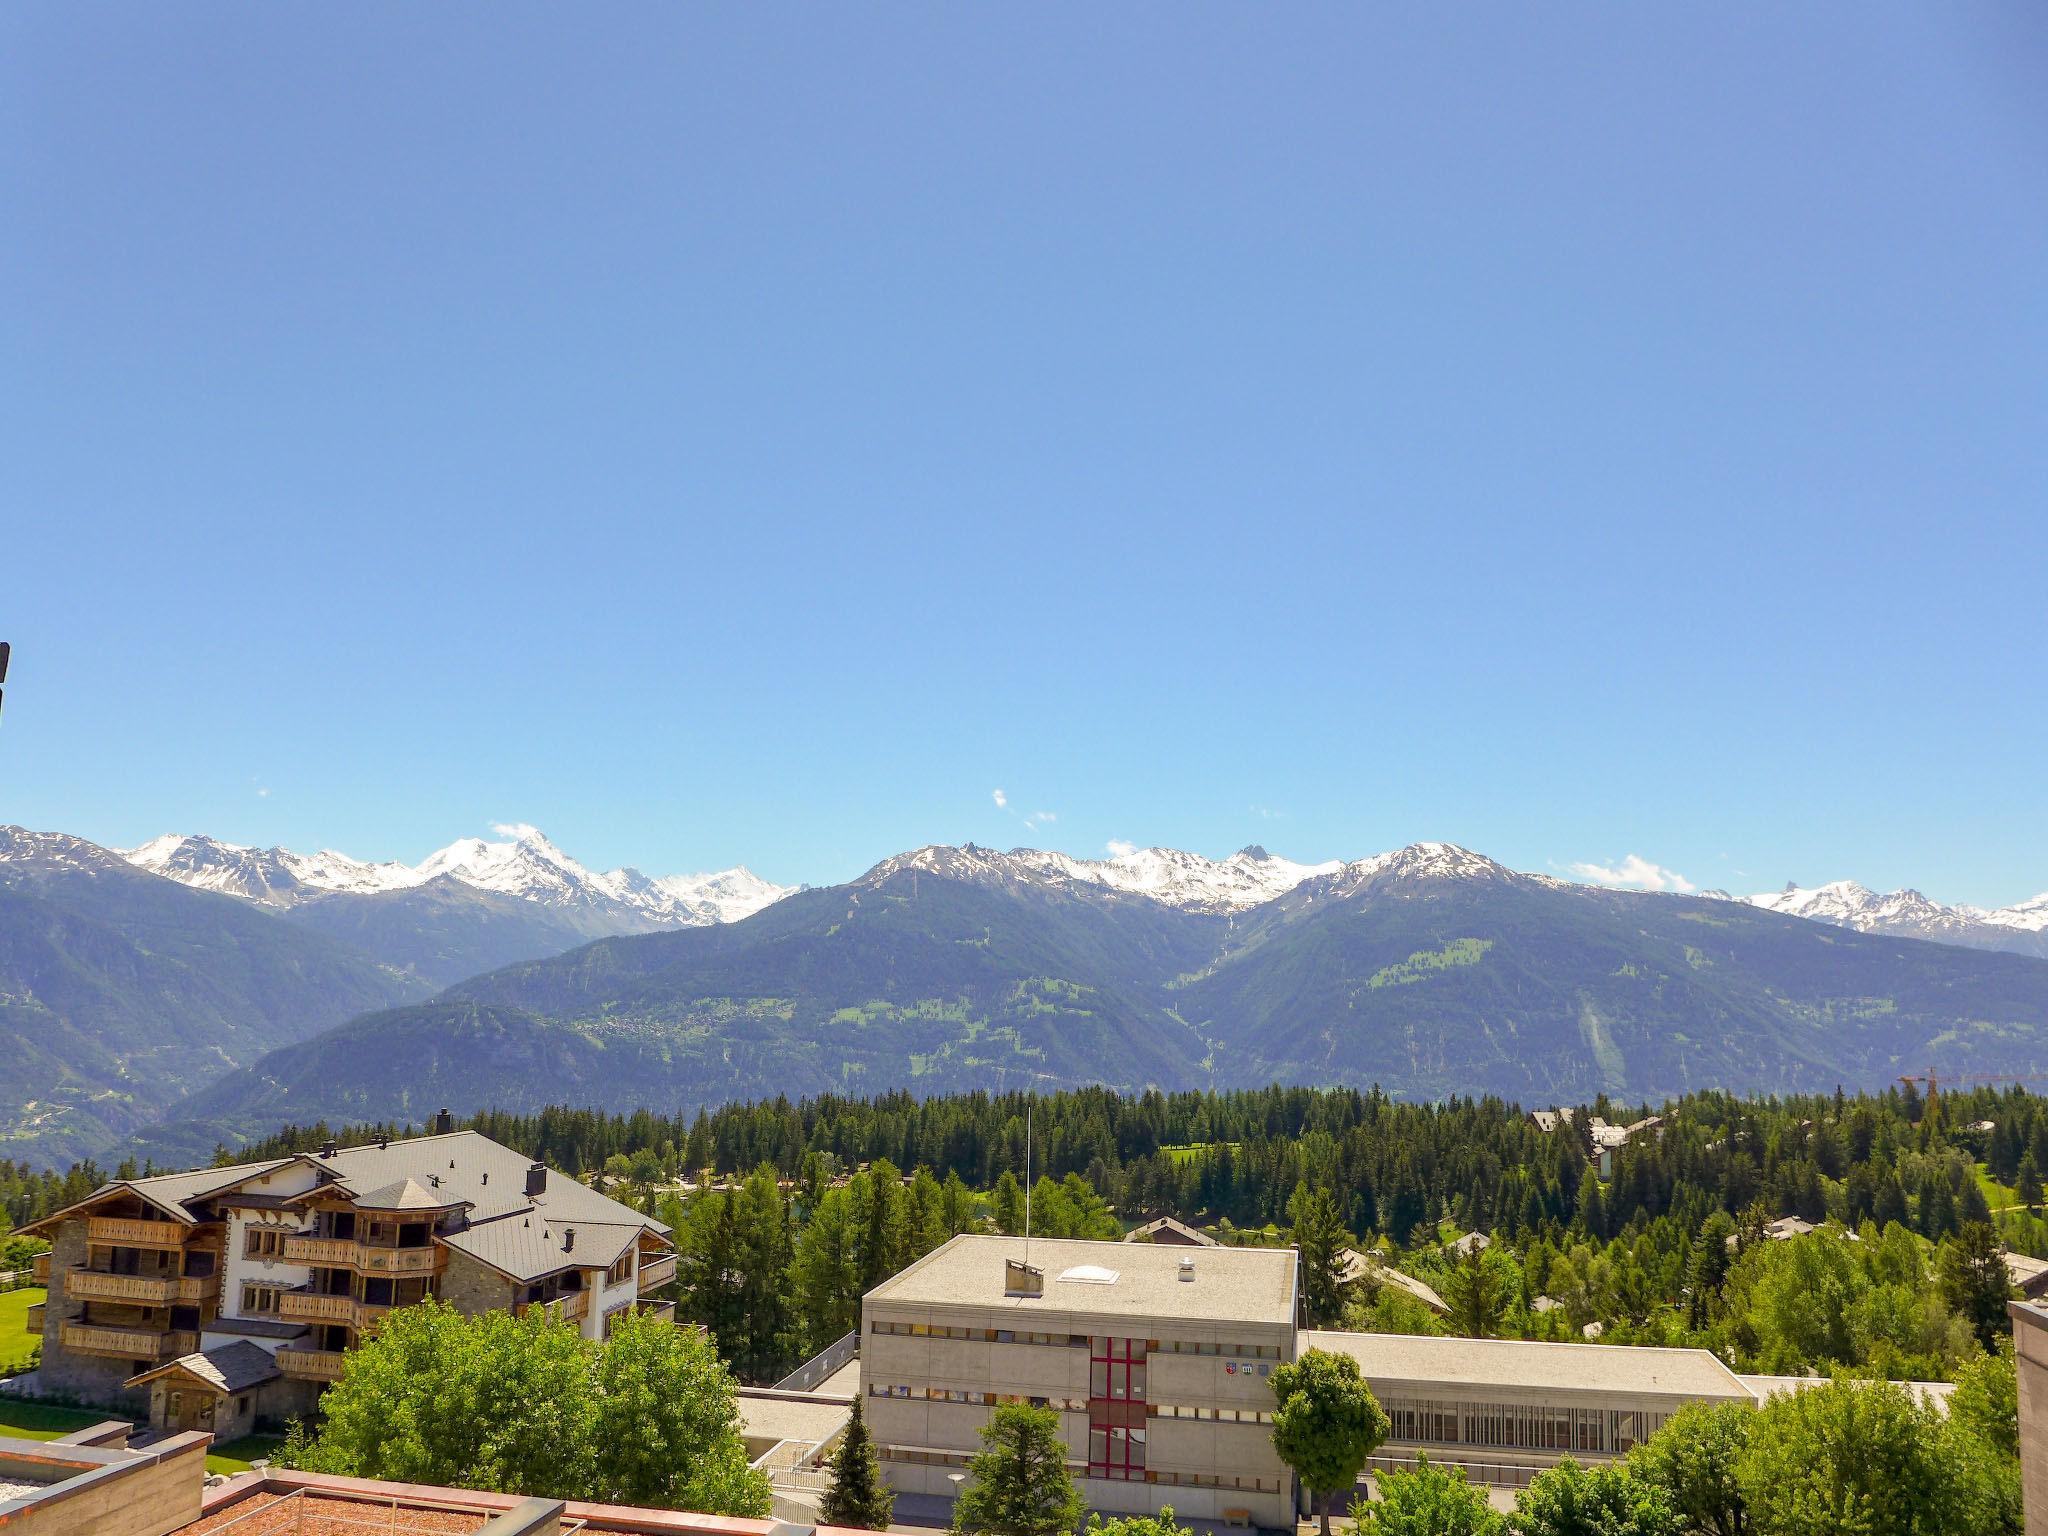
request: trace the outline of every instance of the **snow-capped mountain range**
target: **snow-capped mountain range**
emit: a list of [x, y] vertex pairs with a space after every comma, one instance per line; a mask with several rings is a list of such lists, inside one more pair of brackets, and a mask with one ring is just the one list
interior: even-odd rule
[[[579, 919], [592, 930], [629, 931], [735, 922], [797, 890], [764, 880], [743, 866], [708, 874], [649, 877], [631, 868], [593, 872], [556, 847], [536, 827], [496, 827], [500, 839], [460, 838], [417, 864], [361, 861], [333, 851], [302, 854], [279, 848], [249, 848], [202, 836], [165, 835], [122, 853], [130, 863], [182, 883], [284, 909], [335, 893], [369, 894], [410, 889], [447, 877], [479, 890], [520, 898]], [[1150, 899], [1184, 911], [1237, 913], [1291, 893], [1347, 895], [1374, 883], [1399, 879], [1524, 879], [1550, 883], [1551, 877], [1516, 872], [1451, 842], [1421, 842], [1361, 859], [1304, 863], [1280, 857], [1255, 844], [1219, 860], [1172, 848], [1115, 846], [1110, 856], [1093, 860], [1051, 850], [929, 845], [882, 860], [860, 879], [870, 885], [906, 869], [993, 883], [1076, 887]], [[2048, 893], [2000, 910], [1937, 903], [1910, 888], [1882, 895], [1848, 880], [1732, 899], [1775, 912], [1869, 932], [2048, 957]]]
[[592, 919], [618, 931], [706, 925], [737, 920], [774, 902], [794, 889], [769, 883], [742, 866], [714, 873], [650, 878], [629, 867], [594, 873], [555, 846], [536, 827], [518, 825], [496, 827], [502, 839], [460, 838], [413, 867], [396, 861], [369, 863], [329, 850], [305, 855], [281, 848], [255, 849], [196, 835], [165, 835], [120, 853], [132, 864], [184, 884], [285, 910], [338, 892], [358, 895], [407, 890], [444, 879]]
[[2048, 892], [2009, 907], [1996, 909], [1937, 903], [1910, 887], [1882, 895], [1852, 881], [1839, 881], [1808, 888], [1789, 883], [1782, 891], [1745, 897], [1747, 903], [1764, 909], [1868, 932], [2048, 957]]

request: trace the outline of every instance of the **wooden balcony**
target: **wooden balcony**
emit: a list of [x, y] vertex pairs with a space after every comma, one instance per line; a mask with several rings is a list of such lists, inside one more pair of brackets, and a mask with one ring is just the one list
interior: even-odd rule
[[92, 1217], [88, 1220], [88, 1242], [124, 1246], [168, 1248], [182, 1248], [192, 1230], [183, 1224], [172, 1221], [130, 1218]]
[[356, 1304], [354, 1298], [346, 1294], [327, 1294], [290, 1289], [279, 1296], [279, 1316], [285, 1320], [348, 1324], [353, 1322]]
[[550, 1320], [579, 1322], [588, 1315], [590, 1304], [590, 1292], [583, 1291], [565, 1294], [550, 1301], [526, 1303], [518, 1309], [521, 1314], [537, 1308], [544, 1311]]
[[313, 1236], [286, 1235], [283, 1246], [283, 1257], [287, 1262], [328, 1267], [353, 1268], [355, 1260], [356, 1245], [352, 1239], [325, 1238]]
[[167, 1305], [179, 1297], [180, 1277], [173, 1275], [130, 1275], [109, 1273], [78, 1266], [66, 1270], [62, 1290], [67, 1298], [153, 1305]]
[[303, 1236], [286, 1236], [283, 1257], [287, 1262], [325, 1267], [345, 1268], [362, 1273], [393, 1277], [436, 1274], [443, 1266], [444, 1250], [436, 1246], [402, 1248], [364, 1243], [352, 1239]]
[[670, 1283], [675, 1278], [677, 1267], [676, 1255], [668, 1254], [643, 1261], [640, 1267], [637, 1288], [641, 1294], [646, 1294]]
[[60, 1329], [60, 1342], [64, 1348], [85, 1354], [131, 1360], [165, 1361], [197, 1351], [199, 1342], [197, 1332], [148, 1330], [66, 1322]]
[[178, 1277], [176, 1299], [181, 1304], [202, 1304], [216, 1299], [219, 1293], [220, 1277], [216, 1274], [203, 1276], [189, 1275]]
[[357, 1268], [365, 1273], [383, 1276], [422, 1276], [438, 1272], [443, 1266], [444, 1250], [434, 1245], [422, 1247], [391, 1247], [362, 1244], [358, 1246]]
[[649, 1301], [643, 1300], [635, 1303], [635, 1308], [641, 1315], [650, 1317], [658, 1321], [673, 1323], [675, 1318], [675, 1303], [671, 1301]]
[[325, 1382], [337, 1381], [342, 1374], [345, 1357], [344, 1352], [317, 1350], [288, 1346], [277, 1349], [275, 1359], [280, 1370], [287, 1378]]
[[51, 1271], [51, 1254], [47, 1250], [34, 1256], [31, 1263], [32, 1274], [35, 1284], [47, 1287]]
[[45, 1309], [46, 1303], [38, 1302], [27, 1307], [25, 1314], [25, 1331], [32, 1339], [39, 1339], [43, 1331]]

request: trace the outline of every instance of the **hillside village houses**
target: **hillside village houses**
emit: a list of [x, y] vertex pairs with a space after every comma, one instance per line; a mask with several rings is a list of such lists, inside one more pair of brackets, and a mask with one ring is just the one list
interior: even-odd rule
[[23, 1230], [49, 1240], [47, 1297], [40, 1309], [44, 1390], [99, 1404], [126, 1406], [162, 1429], [207, 1430], [229, 1439], [257, 1423], [309, 1413], [323, 1386], [339, 1377], [344, 1355], [392, 1309], [434, 1295], [465, 1313], [540, 1306], [598, 1338], [610, 1319], [627, 1307], [673, 1314], [673, 1304], [653, 1298], [675, 1275], [675, 1257], [666, 1226], [473, 1131], [453, 1131], [444, 1110], [433, 1134], [342, 1149], [330, 1142], [319, 1150], [252, 1164], [109, 1182], [82, 1201]]

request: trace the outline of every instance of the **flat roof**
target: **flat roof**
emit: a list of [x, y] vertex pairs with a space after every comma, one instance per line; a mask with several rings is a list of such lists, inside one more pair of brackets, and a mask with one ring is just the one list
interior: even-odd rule
[[[1030, 1239], [1029, 1263], [1044, 1273], [1044, 1296], [1013, 1296], [1005, 1293], [1005, 1261], [1025, 1261], [1026, 1240], [1015, 1237], [969, 1234], [957, 1236], [867, 1294], [868, 1301], [896, 1304], [972, 1306], [1006, 1310], [1172, 1317], [1196, 1321], [1294, 1323], [1297, 1262], [1292, 1248], [1199, 1248], [1063, 1239]], [[1062, 1278], [1073, 1271], [1107, 1271], [1115, 1278]], [[1192, 1262], [1194, 1280], [1179, 1279], [1181, 1262]]]
[[791, 1440], [815, 1444], [832, 1436], [848, 1420], [851, 1410], [850, 1401], [818, 1402], [811, 1394], [791, 1395], [752, 1392], [742, 1389], [734, 1398], [745, 1440], [779, 1442]]
[[1582, 1344], [1306, 1330], [1300, 1336], [1300, 1349], [1314, 1348], [1351, 1355], [1368, 1381], [1528, 1391], [1559, 1391], [1663, 1395], [1688, 1398], [1752, 1400], [1754, 1394], [1719, 1359], [1706, 1350], [1623, 1345]]

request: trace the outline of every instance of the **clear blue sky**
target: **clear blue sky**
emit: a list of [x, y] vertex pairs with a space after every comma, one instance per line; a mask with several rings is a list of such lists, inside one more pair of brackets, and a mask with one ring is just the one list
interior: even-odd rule
[[0, 627], [17, 648], [0, 737], [0, 818], [123, 844], [168, 829], [409, 859], [496, 821], [533, 821], [585, 861], [665, 872], [746, 861], [771, 878], [831, 881], [927, 840], [1100, 849], [1111, 839], [1328, 857], [1447, 837], [1534, 870], [1642, 857], [1705, 887], [1849, 877], [1989, 903], [2048, 889], [2048, 10], [2039, 5], [1390, 8], [1210, 5], [91, 6], [19, 3], [0, 11]]

